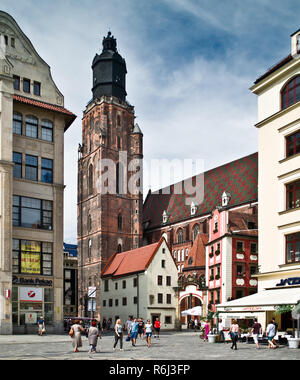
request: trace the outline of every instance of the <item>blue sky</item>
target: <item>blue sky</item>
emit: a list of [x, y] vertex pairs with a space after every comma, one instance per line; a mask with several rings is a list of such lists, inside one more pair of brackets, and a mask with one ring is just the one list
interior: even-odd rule
[[[257, 151], [257, 132], [254, 125], [257, 121], [257, 98], [248, 90], [254, 81], [270, 67], [290, 53], [290, 35], [300, 28], [300, 2], [296, 0], [221, 0], [57, 0], [47, 1], [17, 0], [1, 0], [1, 9], [13, 16], [43, 59], [50, 65], [53, 78], [65, 98], [65, 106], [77, 115], [77, 119], [65, 135], [65, 242], [76, 243], [76, 230], [77, 148], [81, 138], [81, 124], [82, 112], [92, 96], [91, 91], [92, 75], [91, 64], [95, 54], [100, 52], [103, 37], [109, 29], [117, 39], [118, 49], [127, 62], [127, 99], [135, 108], [137, 120], [144, 134], [144, 153], [146, 162], [152, 159], [203, 159], [205, 170]], [[156, 179], [151, 177], [151, 184], [145, 184], [145, 193], [151, 185], [152, 191], [166, 184], [156, 183]]]

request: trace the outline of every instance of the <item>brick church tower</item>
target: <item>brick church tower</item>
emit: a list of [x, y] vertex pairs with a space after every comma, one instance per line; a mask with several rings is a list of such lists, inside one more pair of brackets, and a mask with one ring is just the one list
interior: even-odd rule
[[[83, 114], [82, 127], [82, 145], [79, 145], [78, 176], [78, 242], [79, 264], [79, 315], [100, 317], [99, 293], [100, 273], [107, 261], [114, 253], [133, 249], [142, 245], [142, 210], [143, 206], [142, 181], [143, 136], [139, 127], [135, 122], [134, 108], [126, 100], [126, 63], [117, 50], [116, 40], [109, 31], [108, 36], [103, 38], [103, 49], [100, 55], [96, 54], [92, 64], [93, 76], [92, 99], [88, 104]], [[95, 294], [88, 294], [88, 288], [96, 288]]]

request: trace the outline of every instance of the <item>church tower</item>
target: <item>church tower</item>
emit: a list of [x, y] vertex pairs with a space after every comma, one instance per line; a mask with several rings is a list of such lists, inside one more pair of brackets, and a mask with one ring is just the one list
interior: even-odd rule
[[100, 316], [99, 294], [100, 274], [104, 266], [112, 255], [117, 252], [127, 251], [139, 247], [142, 243], [142, 209], [143, 205], [142, 182], [143, 135], [139, 127], [135, 122], [134, 107], [126, 101], [126, 62], [118, 52], [116, 40], [110, 32], [102, 41], [103, 48], [100, 55], [96, 54], [92, 64], [93, 76], [92, 97], [83, 114], [82, 127], [82, 143], [78, 147], [78, 241], [79, 263], [79, 312], [81, 316]]

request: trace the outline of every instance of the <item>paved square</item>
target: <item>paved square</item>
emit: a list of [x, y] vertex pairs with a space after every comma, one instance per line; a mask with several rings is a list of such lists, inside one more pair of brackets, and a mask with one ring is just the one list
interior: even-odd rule
[[73, 352], [71, 339], [67, 334], [63, 335], [45, 335], [41, 337], [37, 335], [26, 335], [0, 336], [0, 360], [18, 359], [19, 360], [173, 360], [283, 360], [300, 360], [300, 349], [290, 349], [286, 346], [280, 346], [280, 348], [275, 350], [268, 350], [266, 346], [261, 346], [261, 349], [257, 350], [254, 344], [238, 343], [238, 350], [234, 351], [230, 349], [230, 343], [217, 343], [213, 344], [204, 342], [199, 337], [199, 333], [189, 332], [164, 332], [159, 339], [152, 337], [152, 346], [148, 348], [145, 341], [138, 339], [136, 347], [132, 347], [131, 343], [124, 340], [124, 351], [120, 352], [119, 348], [113, 351], [114, 338], [112, 333], [106, 333], [101, 340], [98, 341], [97, 354], [88, 354], [89, 347], [87, 338], [83, 336], [83, 346], [78, 354]]

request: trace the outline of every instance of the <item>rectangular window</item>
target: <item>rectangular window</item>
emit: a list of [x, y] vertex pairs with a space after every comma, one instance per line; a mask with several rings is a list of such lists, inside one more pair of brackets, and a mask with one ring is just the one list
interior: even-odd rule
[[53, 183], [53, 160], [49, 159], [42, 158], [41, 161], [41, 181], [45, 183]]
[[21, 153], [13, 152], [13, 163], [14, 161], [13, 176], [15, 178], [22, 178], [22, 155]]
[[300, 131], [297, 132], [287, 137], [286, 138], [286, 157], [289, 157], [294, 155], [300, 153]]
[[242, 242], [238, 241], [236, 245], [236, 248], [237, 252], [244, 252], [244, 242]]
[[23, 82], [23, 91], [26, 93], [30, 93], [30, 79], [25, 79], [24, 77]]
[[257, 254], [257, 243], [250, 243], [250, 253], [253, 254]]
[[163, 285], [163, 276], [159, 276], [161, 275], [157, 276], [157, 285], [159, 285], [159, 286]]
[[122, 282], [122, 288], [125, 289], [126, 289], [126, 282], [124, 279]]
[[20, 78], [19, 76], [15, 76], [14, 74], [13, 78], [14, 82], [14, 90], [18, 90], [19, 92], [20, 88]]
[[11, 47], [15, 48], [15, 38], [11, 38]]
[[52, 230], [52, 212], [53, 208], [52, 201], [48, 201], [25, 197], [15, 196], [13, 198], [13, 225], [28, 228], [32, 228], [45, 229]]
[[108, 280], [105, 280], [104, 283], [104, 291], [107, 292], [109, 291], [109, 284]]
[[109, 299], [109, 307], [112, 307], [113, 305], [113, 299]]
[[243, 289], [236, 289], [236, 299], [243, 298], [245, 295], [245, 290]]
[[134, 278], [133, 281], [133, 287], [137, 287], [137, 278]]
[[27, 116], [25, 122], [25, 133], [27, 137], [36, 138], [38, 138], [38, 120], [36, 117], [32, 116]]
[[21, 135], [22, 133], [22, 115], [20, 113], [14, 112], [13, 115], [13, 133], [16, 134]]
[[258, 266], [256, 265], [250, 265], [250, 276], [253, 276], [257, 274]]
[[103, 300], [103, 307], [106, 307], [106, 300]]
[[161, 304], [163, 303], [163, 295], [164, 294], [160, 293], [158, 295], [158, 303]]
[[38, 242], [34, 241], [13, 239], [13, 273], [24, 274], [35, 274], [47, 276], [52, 276], [53, 272], [53, 252], [52, 243]]
[[245, 275], [245, 264], [241, 263], [237, 263], [236, 266], [236, 277], [244, 277]]
[[124, 297], [122, 299], [122, 304], [123, 306], [127, 306], [127, 299], [128, 298]]
[[117, 307], [119, 304], [118, 299], [115, 299], [115, 306]]
[[165, 324], [172, 324], [172, 316], [165, 316]]
[[171, 294], [167, 294], [166, 297], [166, 302], [167, 304], [171, 304]]
[[51, 121], [47, 120], [42, 120], [41, 123], [41, 139], [46, 141], [53, 142], [53, 124]]
[[138, 303], [138, 298], [136, 295], [133, 299], [133, 303], [136, 304]]
[[289, 235], [286, 236], [286, 263], [300, 262], [300, 232], [297, 233]]
[[286, 185], [286, 210], [300, 207], [300, 180], [297, 181], [290, 184]]
[[161, 263], [162, 268], [165, 268], [165, 260], [162, 260]]
[[171, 286], [171, 276], [167, 276], [166, 279], [166, 284], [167, 286]]
[[25, 164], [25, 178], [28, 180], [37, 181], [38, 179], [38, 157], [36, 156], [26, 155]]
[[115, 283], [115, 290], [118, 290], [118, 283]]
[[34, 91], [34, 95], [39, 96], [41, 95], [41, 83], [34, 81], [34, 88], [33, 86]]

